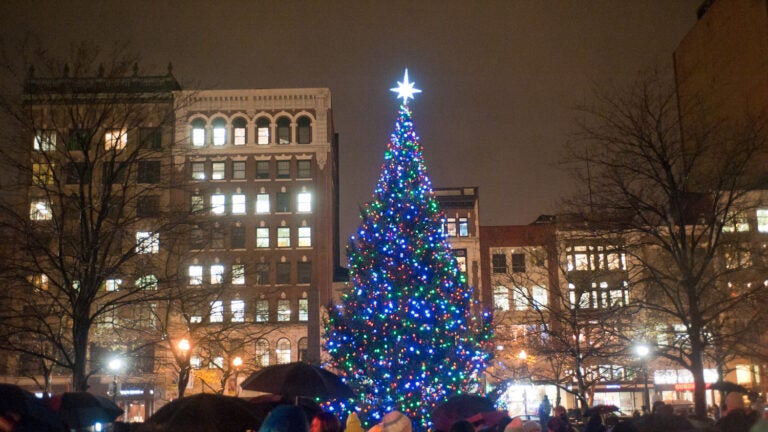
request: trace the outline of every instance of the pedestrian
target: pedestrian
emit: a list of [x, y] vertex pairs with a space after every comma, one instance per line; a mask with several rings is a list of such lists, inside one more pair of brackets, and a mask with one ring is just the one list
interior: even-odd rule
[[546, 430], [552, 408], [552, 406], [549, 400], [547, 395], [545, 394], [538, 408], [538, 415], [542, 430]]
[[353, 411], [348, 415], [346, 422], [345, 432], [364, 432], [360, 421], [357, 413]]
[[315, 415], [311, 423], [310, 428], [310, 432], [342, 432], [341, 424], [338, 418], [334, 414], [327, 412], [323, 411]]
[[715, 423], [715, 428], [721, 432], [748, 432], [753, 425], [757, 421], [757, 417], [754, 413], [746, 411], [742, 394], [737, 392], [730, 392], [726, 397], [725, 406], [722, 417]]
[[450, 432], [476, 432], [473, 424], [467, 420], [460, 420], [453, 423], [449, 431]]
[[574, 432], [574, 429], [572, 425], [568, 416], [566, 408], [561, 405], [557, 405], [553, 410], [554, 416], [558, 418], [564, 423], [566, 432]]
[[306, 417], [303, 411], [299, 406], [293, 405], [280, 405], [271, 411], [260, 428], [258, 432], [309, 432], [309, 428], [307, 422]]
[[594, 412], [591, 416], [587, 423], [587, 424], [583, 430], [583, 432], [604, 432], [607, 430], [603, 424], [601, 415], [597, 412]]

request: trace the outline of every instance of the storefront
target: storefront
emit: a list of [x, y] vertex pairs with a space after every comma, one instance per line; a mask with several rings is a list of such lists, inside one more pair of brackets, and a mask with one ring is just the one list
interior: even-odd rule
[[121, 419], [123, 422], [144, 422], [153, 413], [154, 405], [154, 389], [148, 384], [128, 384], [124, 385], [120, 388], [116, 397], [116, 404], [125, 411]]

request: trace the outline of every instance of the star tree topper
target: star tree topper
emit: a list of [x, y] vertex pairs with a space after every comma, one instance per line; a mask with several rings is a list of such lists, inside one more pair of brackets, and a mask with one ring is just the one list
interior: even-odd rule
[[409, 98], [414, 100], [414, 94], [421, 93], [421, 90], [414, 88], [415, 82], [409, 82], [408, 72], [406, 67], [404, 74], [404, 78], [402, 82], [398, 82], [398, 87], [390, 89], [390, 91], [399, 93], [397, 97], [403, 99], [403, 104], [407, 104]]

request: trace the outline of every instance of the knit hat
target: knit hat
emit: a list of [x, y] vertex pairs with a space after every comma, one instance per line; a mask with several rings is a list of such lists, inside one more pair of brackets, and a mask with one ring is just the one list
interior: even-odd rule
[[412, 423], [409, 418], [400, 412], [396, 411], [393, 411], [386, 414], [383, 418], [382, 422], [375, 426], [380, 427], [381, 432], [412, 432]]
[[346, 423], [345, 432], [364, 432], [360, 421], [358, 416], [356, 412], [351, 412], [348, 417]]

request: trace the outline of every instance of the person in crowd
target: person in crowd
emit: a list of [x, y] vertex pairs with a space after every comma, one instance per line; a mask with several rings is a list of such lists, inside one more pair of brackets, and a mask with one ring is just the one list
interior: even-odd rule
[[499, 420], [496, 426], [496, 432], [504, 432], [504, 431], [506, 427], [512, 420], [512, 418], [507, 415], [506, 415]]
[[566, 432], [574, 432], [574, 429], [570, 421], [566, 408], [561, 405], [557, 405], [553, 410], [554, 417], [559, 418], [564, 424]]
[[450, 428], [449, 432], [476, 432], [473, 424], [467, 420], [460, 420], [453, 423]]
[[721, 432], [748, 432], [758, 419], [756, 413], [746, 411], [742, 393], [732, 392], [726, 396], [725, 404], [725, 408], [722, 412], [722, 416], [715, 424], [715, 428]]
[[280, 405], [273, 409], [269, 414], [260, 428], [258, 432], [309, 432], [309, 428], [307, 422], [306, 417], [303, 411], [299, 406], [293, 405]]
[[552, 407], [547, 395], [545, 394], [538, 408], [538, 415], [541, 426], [543, 431], [547, 426], [547, 424], [550, 418]]
[[605, 432], [606, 430], [604, 425], [600, 413], [594, 412], [591, 416], [586, 425], [583, 432]]
[[568, 426], [559, 416], [555, 415], [548, 420], [547, 425], [547, 432], [569, 432]]
[[368, 432], [412, 432], [412, 421], [406, 416], [400, 412], [396, 411], [392, 411], [385, 415], [380, 423], [372, 427]]
[[364, 432], [361, 422], [356, 412], [352, 411], [348, 416], [346, 422], [345, 432]]
[[311, 423], [310, 428], [310, 432], [342, 432], [341, 424], [338, 418], [334, 414], [327, 412], [323, 411], [315, 415]]

